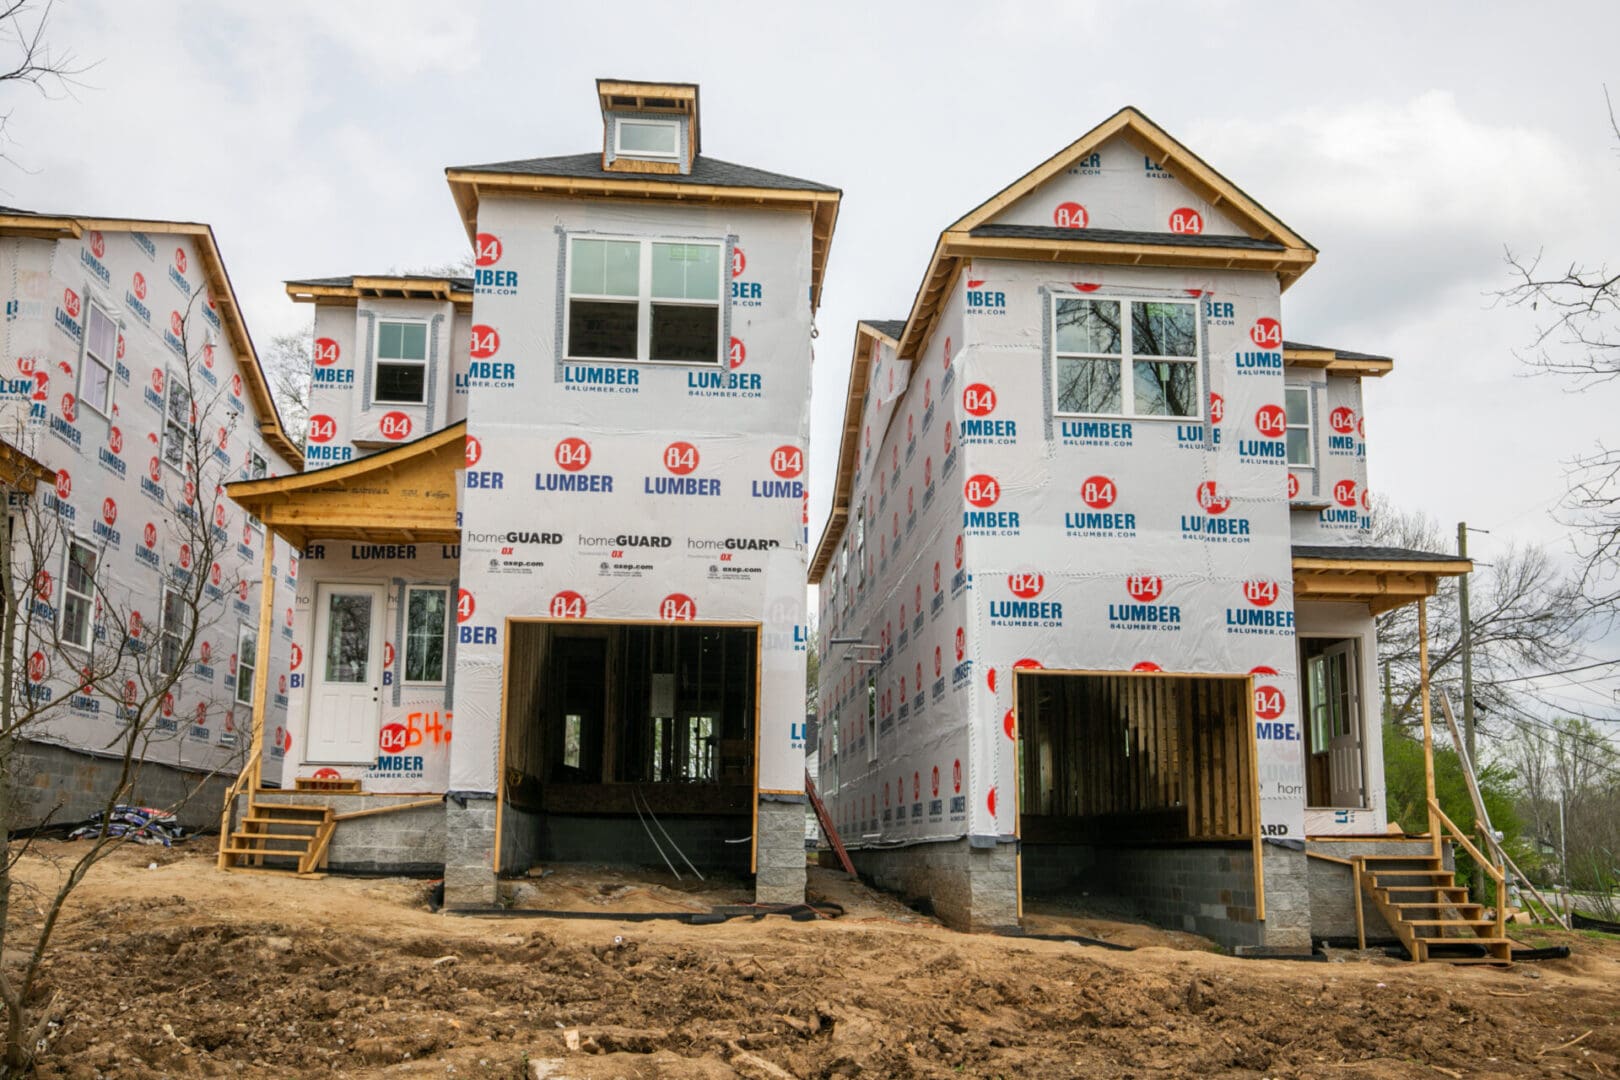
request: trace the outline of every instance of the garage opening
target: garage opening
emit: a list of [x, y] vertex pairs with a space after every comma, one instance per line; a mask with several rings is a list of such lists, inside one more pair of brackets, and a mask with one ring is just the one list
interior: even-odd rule
[[752, 872], [753, 855], [758, 651], [758, 627], [691, 624], [585, 624], [561, 621], [512, 622], [507, 667], [500, 869], [508, 876], [553, 863], [607, 864], [688, 873], [688, 862], [702, 871]]
[[1044, 920], [1146, 921], [1171, 930], [1196, 933], [1227, 945], [1256, 943], [1263, 906], [1256, 879], [1258, 805], [1249, 679], [1141, 674], [1065, 674], [1021, 670], [1017, 676], [1017, 702], [1022, 913], [1028, 926]]

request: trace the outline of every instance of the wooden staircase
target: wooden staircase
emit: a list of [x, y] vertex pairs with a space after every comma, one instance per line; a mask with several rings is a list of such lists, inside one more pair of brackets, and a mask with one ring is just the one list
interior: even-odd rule
[[1445, 869], [1441, 857], [1431, 854], [1394, 854], [1355, 856], [1354, 869], [1357, 880], [1356, 915], [1364, 947], [1365, 941], [1363, 898], [1369, 899], [1416, 963], [1431, 960], [1462, 964], [1511, 964], [1513, 943], [1506, 937], [1501, 920], [1477, 903], [1468, 900], [1467, 889], [1457, 883], [1453, 871]]
[[289, 872], [302, 876], [315, 876], [317, 870], [325, 865], [329, 845], [338, 820], [330, 806], [263, 801], [256, 797], [249, 797], [248, 813], [220, 847], [220, 865], [223, 869]]

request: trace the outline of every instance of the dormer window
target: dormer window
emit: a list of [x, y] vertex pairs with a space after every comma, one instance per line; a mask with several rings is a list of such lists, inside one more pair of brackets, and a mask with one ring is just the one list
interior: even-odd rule
[[620, 118], [615, 123], [615, 156], [661, 161], [677, 161], [679, 156], [680, 120], [657, 120]]

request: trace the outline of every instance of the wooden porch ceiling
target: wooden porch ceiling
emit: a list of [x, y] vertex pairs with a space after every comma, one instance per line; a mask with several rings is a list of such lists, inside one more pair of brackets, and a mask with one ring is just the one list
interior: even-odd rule
[[1376, 615], [1434, 595], [1442, 578], [1460, 576], [1470, 572], [1473, 566], [1469, 560], [1373, 560], [1295, 556], [1293, 560], [1294, 600], [1363, 603]]
[[287, 477], [237, 482], [226, 486], [230, 497], [288, 542], [300, 546], [312, 539], [349, 540], [372, 543], [458, 543], [461, 536], [456, 511], [458, 472], [466, 467], [466, 423], [461, 422], [405, 445], [395, 447], [356, 461]]

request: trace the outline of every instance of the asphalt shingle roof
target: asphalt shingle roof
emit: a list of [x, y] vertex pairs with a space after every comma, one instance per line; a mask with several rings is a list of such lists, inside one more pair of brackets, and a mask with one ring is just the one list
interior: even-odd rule
[[453, 167], [458, 171], [643, 182], [686, 183], [725, 187], [746, 187], [825, 192], [839, 192], [837, 188], [811, 181], [728, 162], [704, 155], [698, 155], [689, 174], [609, 171], [602, 168], [602, 153], [592, 153], [528, 159]]
[[1276, 251], [1285, 251], [1284, 244], [1274, 240], [1235, 236], [1202, 235], [1089, 228], [1075, 229], [1047, 226], [987, 224], [974, 227], [969, 235], [979, 238], [1035, 239], [1065, 241], [1080, 240], [1096, 243], [1147, 244]]
[[906, 325], [906, 320], [861, 319], [862, 323], [891, 338], [898, 340], [903, 332]]
[[1346, 360], [1381, 361], [1391, 361], [1391, 357], [1379, 354], [1372, 354], [1338, 349], [1333, 347], [1302, 343], [1290, 341], [1284, 341], [1284, 350], [1303, 350], [1332, 352], [1336, 358]]
[[1451, 553], [1433, 552], [1395, 547], [1368, 545], [1292, 545], [1293, 557], [1378, 562], [1458, 562], [1462, 557]]

